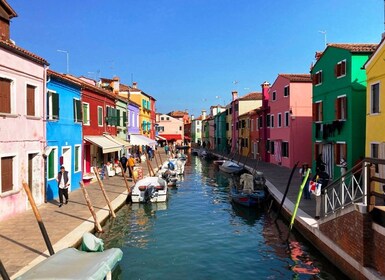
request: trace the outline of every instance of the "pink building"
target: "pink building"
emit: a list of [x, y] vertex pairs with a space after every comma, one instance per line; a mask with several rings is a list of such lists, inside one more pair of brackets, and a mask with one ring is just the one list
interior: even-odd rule
[[267, 123], [270, 133], [267, 143], [271, 163], [285, 166], [290, 168], [294, 166], [298, 160], [300, 165], [304, 162], [311, 163], [312, 154], [312, 82], [309, 74], [279, 74], [277, 78], [269, 90], [269, 100], [270, 110]]
[[9, 25], [11, 18], [18, 16], [5, 1], [0, 1], [0, 102], [0, 171], [1, 175], [0, 182], [0, 220], [6, 219], [14, 214], [25, 211], [30, 205], [23, 189], [22, 183], [26, 182], [29, 186], [35, 201], [38, 205], [44, 202], [44, 166], [47, 144], [45, 140], [45, 127], [46, 109], [45, 105], [46, 95], [46, 75], [47, 61], [26, 50], [22, 49], [11, 41], [9, 35]]

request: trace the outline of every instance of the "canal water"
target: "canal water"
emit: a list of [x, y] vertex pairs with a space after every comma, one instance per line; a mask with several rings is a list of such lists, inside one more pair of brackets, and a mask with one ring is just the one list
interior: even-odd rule
[[288, 230], [287, 224], [282, 219], [274, 223], [275, 213], [267, 213], [266, 209], [248, 209], [230, 203], [228, 177], [217, 169], [213, 164], [191, 155], [186, 165], [184, 177], [177, 188], [170, 190], [168, 202], [164, 203], [140, 205], [136, 204], [124, 206], [117, 214], [117, 218], [107, 223], [104, 228], [105, 233], [99, 237], [104, 239], [106, 248], [120, 247], [125, 255], [113, 275], [114, 279], [246, 279], [347, 279], [325, 259], [308, 243], [302, 239], [299, 234], [292, 233], [287, 242]]

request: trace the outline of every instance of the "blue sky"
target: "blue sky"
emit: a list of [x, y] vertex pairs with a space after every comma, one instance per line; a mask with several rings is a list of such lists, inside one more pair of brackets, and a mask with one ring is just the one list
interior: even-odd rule
[[318, 31], [326, 31], [327, 43], [378, 43], [384, 30], [384, 2], [380, 0], [294, 0], [109, 0], [69, 0], [65, 1], [49, 0], [26, 1], [22, 0], [7, 0], [19, 16], [12, 20], [11, 37], [19, 45], [47, 59], [52, 70], [66, 73], [66, 54], [56, 50], [68, 50], [70, 74], [81, 75], [93, 78], [119, 76], [122, 83], [131, 84], [132, 80], [137, 82], [140, 88], [157, 99], [157, 111], [163, 113], [175, 110], [186, 110], [197, 117], [202, 109], [209, 110], [211, 105], [226, 104], [231, 100], [231, 90], [237, 90], [241, 96], [251, 91], [260, 91], [260, 84], [266, 81], [273, 83], [279, 73], [308, 73], [316, 51], [323, 50], [325, 36]]

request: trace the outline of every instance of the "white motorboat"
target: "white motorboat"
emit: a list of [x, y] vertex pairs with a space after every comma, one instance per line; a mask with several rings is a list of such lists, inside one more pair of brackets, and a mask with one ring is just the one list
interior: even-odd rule
[[223, 164], [219, 166], [219, 169], [224, 172], [227, 173], [231, 174], [235, 174], [240, 172], [244, 169], [241, 166], [229, 160], [226, 160]]
[[159, 177], [146, 177], [136, 182], [132, 190], [131, 195], [132, 203], [162, 202], [165, 202], [167, 199], [167, 182], [163, 179]]

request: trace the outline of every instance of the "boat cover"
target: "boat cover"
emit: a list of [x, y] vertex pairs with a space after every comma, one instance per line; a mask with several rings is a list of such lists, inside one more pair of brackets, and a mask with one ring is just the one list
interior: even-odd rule
[[221, 165], [225, 167], [237, 168], [241, 167], [239, 165], [231, 161], [226, 161]]
[[17, 278], [17, 280], [30, 279], [42, 280], [47, 279], [69, 280], [70, 279], [87, 279], [91, 280], [104, 279], [108, 272], [112, 270], [121, 259], [123, 255], [122, 249], [116, 248], [109, 249], [102, 252], [83, 252], [73, 248], [66, 248], [56, 253], [32, 268]]
[[245, 173], [240, 176], [240, 183], [243, 187], [242, 191], [247, 194], [249, 194], [253, 192], [254, 190], [254, 179], [253, 175]]
[[96, 237], [92, 234], [88, 232], [87, 232], [83, 234], [81, 247], [81, 251], [90, 252], [100, 252], [104, 251], [104, 243], [102, 239]]

